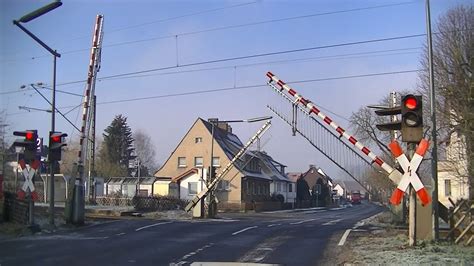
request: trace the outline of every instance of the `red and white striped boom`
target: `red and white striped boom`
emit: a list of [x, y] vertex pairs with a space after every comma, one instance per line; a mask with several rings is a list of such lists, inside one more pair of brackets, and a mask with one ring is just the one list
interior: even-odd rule
[[96, 20], [92, 42], [90, 61], [88, 70], [88, 74], [87, 83], [85, 91], [83, 105], [82, 122], [80, 138], [80, 148], [78, 152], [78, 162], [79, 178], [81, 182], [83, 182], [84, 174], [84, 167], [85, 155], [87, 146], [86, 135], [86, 131], [89, 112], [89, 108], [91, 101], [91, 96], [93, 98], [95, 81], [97, 73], [99, 70], [100, 54], [102, 34], [103, 15], [97, 15]]
[[340, 136], [345, 138], [359, 150], [371, 159], [372, 163], [376, 162], [375, 163], [381, 167], [384, 171], [388, 173], [388, 177], [394, 182], [398, 184], [402, 176], [400, 172], [392, 167], [377, 156], [361, 143], [354, 137], [348, 134], [343, 128], [339, 126], [330, 118], [320, 111], [318, 107], [309, 100], [304, 98], [288, 85], [277, 77], [271, 72], [267, 72], [266, 76], [270, 78], [269, 85], [275, 88], [273, 81], [280, 87], [279, 90], [284, 90], [295, 99], [295, 103], [299, 103], [307, 109], [309, 114], [313, 113], [313, 114], [321, 119], [328, 125], [337, 131]]

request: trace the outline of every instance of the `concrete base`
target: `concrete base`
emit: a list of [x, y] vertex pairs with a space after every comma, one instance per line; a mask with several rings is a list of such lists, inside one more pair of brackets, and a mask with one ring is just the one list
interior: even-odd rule
[[432, 227], [433, 222], [432, 215], [432, 203], [429, 204], [425, 206], [422, 206], [419, 200], [417, 198], [416, 217], [416, 234], [417, 240], [433, 240]]
[[204, 202], [202, 198], [194, 207], [193, 210], [193, 218], [204, 218]]

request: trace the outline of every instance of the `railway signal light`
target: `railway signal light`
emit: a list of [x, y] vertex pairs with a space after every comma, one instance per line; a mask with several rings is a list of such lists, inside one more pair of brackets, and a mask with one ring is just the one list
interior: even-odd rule
[[24, 131], [15, 131], [12, 133], [16, 136], [24, 137], [19, 139], [18, 139], [14, 142], [14, 146], [20, 147], [24, 147], [24, 158], [27, 163], [28, 163], [34, 160], [36, 156], [37, 148], [37, 141], [38, 139], [37, 130], [28, 130]]
[[[378, 110], [375, 110], [375, 113], [380, 116], [392, 116], [396, 115], [401, 114], [401, 106], [389, 107], [383, 107], [377, 106]], [[395, 121], [393, 122], [385, 123], [376, 125], [377, 129], [378, 129], [382, 131], [386, 131], [401, 130], [403, 124], [399, 121]]]
[[402, 97], [401, 103], [402, 127], [401, 125], [402, 137], [402, 141], [407, 142], [414, 143], [418, 143], [423, 137], [423, 120], [422, 95], [412, 95], [410, 94]]
[[61, 159], [62, 151], [62, 147], [67, 145], [65, 142], [65, 138], [67, 135], [66, 133], [56, 132], [50, 132], [49, 147], [49, 151], [48, 158], [50, 162], [56, 161], [60, 161]]

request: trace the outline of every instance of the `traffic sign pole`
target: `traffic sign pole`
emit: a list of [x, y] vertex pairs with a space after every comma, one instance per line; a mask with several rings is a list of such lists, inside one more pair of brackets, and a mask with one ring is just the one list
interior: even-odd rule
[[[409, 246], [415, 246], [416, 244], [416, 196], [414, 188], [410, 186], [409, 189], [409, 196], [410, 194], [409, 203]], [[407, 143], [408, 160], [411, 160], [412, 157], [415, 152], [415, 148], [416, 144], [414, 143]], [[412, 170], [416, 172], [416, 169]]]

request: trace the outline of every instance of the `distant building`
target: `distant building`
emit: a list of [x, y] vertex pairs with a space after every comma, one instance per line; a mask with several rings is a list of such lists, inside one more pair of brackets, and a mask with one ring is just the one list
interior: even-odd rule
[[[154, 175], [161, 178], [167, 177], [177, 181], [184, 179], [192, 179], [195, 177], [181, 175], [189, 172], [192, 168], [207, 170], [211, 163], [211, 145], [214, 140], [212, 164], [215, 168], [218, 175], [223, 169], [243, 147], [243, 144], [237, 136], [233, 134], [231, 126], [226, 123], [218, 122], [211, 122], [198, 118], [188, 131], [163, 165]], [[276, 179], [284, 179], [285, 175], [276, 173], [280, 171], [273, 169], [281, 164], [274, 161], [268, 154], [257, 151], [248, 151], [223, 178], [217, 185], [217, 190], [218, 208], [223, 209], [242, 210], [255, 202], [261, 202], [270, 200], [270, 184]], [[212, 138], [212, 129], [214, 123], [214, 138]], [[203, 175], [203, 181], [207, 180], [207, 175]], [[194, 183], [190, 186], [196, 187]], [[180, 189], [184, 187], [180, 184]], [[199, 189], [199, 184], [196, 184]]]
[[346, 182], [341, 180], [339, 181], [335, 181], [335, 184], [334, 189], [339, 197], [341, 197], [345, 199], [347, 196], [347, 192], [345, 183], [343, 182]]
[[469, 199], [469, 190], [468, 165], [466, 149], [466, 142], [464, 137], [460, 136], [455, 131], [451, 136], [446, 148], [446, 160], [439, 161], [438, 166], [438, 198], [440, 202], [447, 207], [452, 206], [448, 198], [455, 202], [461, 199]]
[[[308, 171], [302, 174], [297, 181], [297, 200], [301, 203], [305, 202], [309, 202], [310, 206], [325, 206], [331, 202], [332, 183], [332, 179], [328, 176], [319, 168], [313, 165], [310, 165]], [[304, 204], [301, 206], [306, 207]]]

